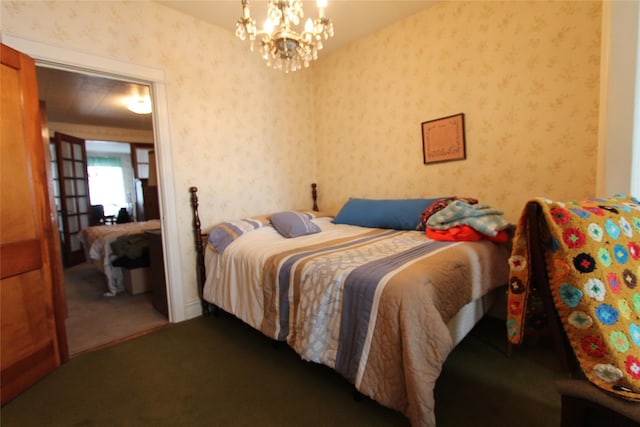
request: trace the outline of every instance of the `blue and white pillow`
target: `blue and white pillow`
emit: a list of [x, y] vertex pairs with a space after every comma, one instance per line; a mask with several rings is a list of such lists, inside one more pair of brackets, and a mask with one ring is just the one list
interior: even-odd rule
[[248, 218], [244, 219], [230, 221], [218, 224], [211, 229], [208, 235], [208, 239], [218, 253], [222, 253], [226, 248], [230, 244], [240, 236], [263, 226], [266, 223], [257, 219]]
[[285, 238], [291, 238], [311, 234], [317, 233], [321, 231], [320, 227], [311, 221], [313, 215], [304, 212], [288, 211], [284, 211], [271, 215], [270, 220], [274, 228]]

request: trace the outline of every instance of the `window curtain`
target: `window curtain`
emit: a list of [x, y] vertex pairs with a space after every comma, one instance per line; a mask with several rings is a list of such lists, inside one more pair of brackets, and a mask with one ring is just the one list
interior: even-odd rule
[[106, 157], [88, 156], [87, 160], [88, 166], [116, 167], [122, 167], [121, 159], [118, 157]]
[[87, 162], [88, 166], [118, 167], [122, 169], [124, 182], [127, 205], [127, 209], [131, 215], [134, 211], [135, 199], [135, 178], [130, 153], [124, 154], [110, 154], [109, 156], [99, 155], [87, 155]]

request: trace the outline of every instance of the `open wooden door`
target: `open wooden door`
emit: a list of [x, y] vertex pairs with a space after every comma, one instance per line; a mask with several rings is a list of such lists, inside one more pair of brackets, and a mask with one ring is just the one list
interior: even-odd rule
[[54, 137], [56, 148], [56, 153], [60, 190], [62, 217], [62, 242], [64, 263], [68, 267], [84, 262], [85, 258], [83, 247], [79, 239], [79, 232], [90, 225], [89, 200], [89, 194], [85, 140], [56, 132]]
[[61, 294], [62, 285], [55, 272], [54, 235], [57, 231], [55, 217], [51, 210], [47, 176], [47, 165], [42, 137], [35, 68], [34, 60], [6, 46], [1, 44], [0, 136], [0, 341], [0, 397], [2, 405], [12, 399], [22, 391], [59, 366], [64, 352], [60, 347], [66, 345], [64, 334], [64, 320], [56, 309], [56, 300]]

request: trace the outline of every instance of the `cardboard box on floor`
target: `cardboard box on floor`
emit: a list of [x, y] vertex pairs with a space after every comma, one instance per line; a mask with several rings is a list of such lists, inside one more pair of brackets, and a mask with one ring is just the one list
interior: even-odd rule
[[135, 295], [151, 291], [151, 286], [149, 278], [149, 267], [144, 268], [128, 269], [124, 268], [124, 282], [126, 289], [131, 295]]

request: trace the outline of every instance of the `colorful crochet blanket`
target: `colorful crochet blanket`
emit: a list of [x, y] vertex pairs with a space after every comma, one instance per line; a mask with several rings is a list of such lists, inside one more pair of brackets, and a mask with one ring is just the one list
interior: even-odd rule
[[[622, 195], [605, 199], [592, 199], [574, 202], [556, 202], [542, 198], [533, 199], [526, 205], [537, 204], [542, 212], [538, 222], [544, 249], [544, 261], [554, 304], [581, 370], [590, 381], [599, 387], [626, 399], [640, 401], [640, 205], [638, 199]], [[510, 262], [507, 330], [509, 341], [516, 344], [522, 342], [527, 321], [531, 319], [533, 286], [530, 282], [532, 267], [530, 260], [529, 219], [525, 209], [517, 226]]]

